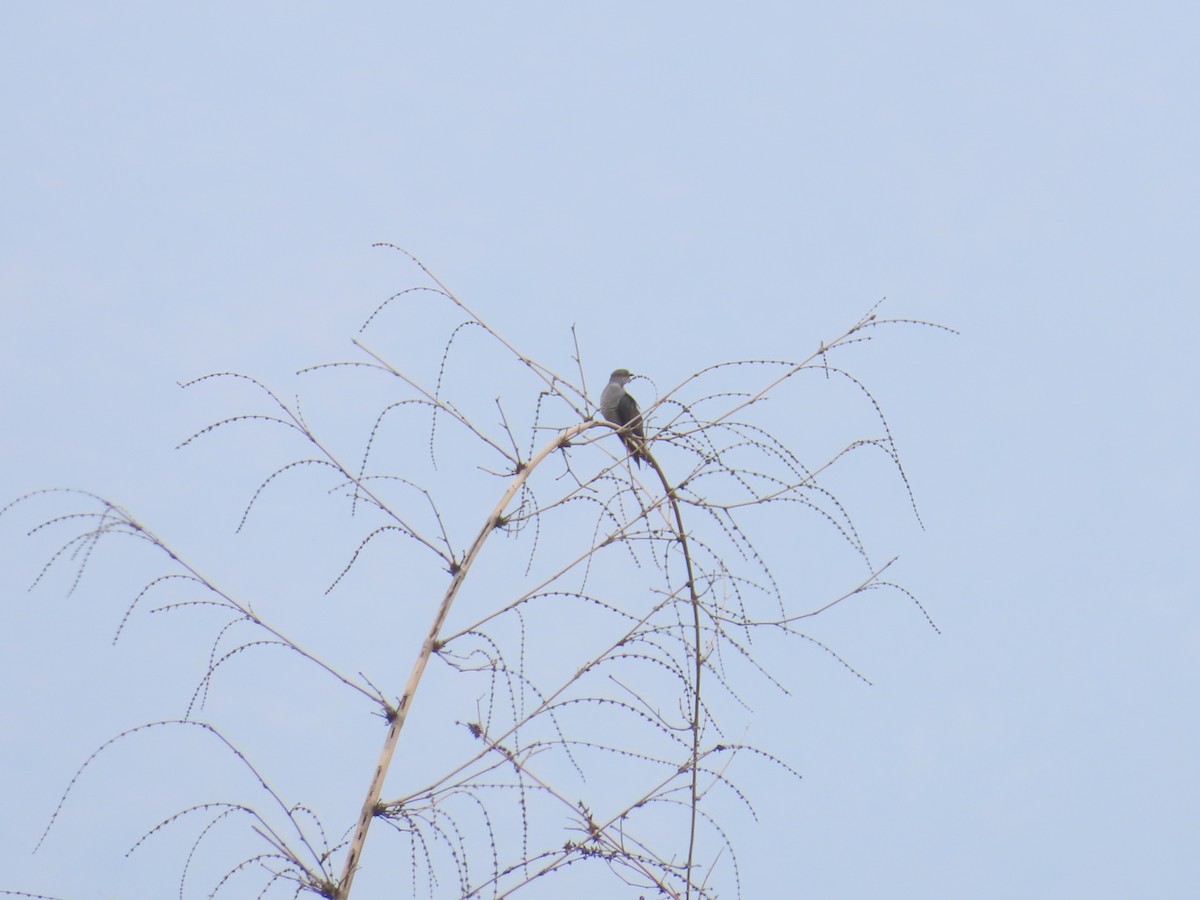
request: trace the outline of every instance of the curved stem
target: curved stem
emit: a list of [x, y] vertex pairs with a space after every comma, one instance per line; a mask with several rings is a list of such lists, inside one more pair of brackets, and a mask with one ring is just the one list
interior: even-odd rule
[[687, 577], [686, 584], [693, 613], [694, 647], [693, 659], [694, 665], [693, 706], [691, 729], [692, 733], [690, 803], [691, 814], [689, 832], [688, 851], [685, 870], [685, 897], [691, 897], [691, 873], [694, 862], [698, 806], [698, 766], [702, 708], [701, 703], [701, 680], [703, 668], [702, 632], [700, 616], [700, 603], [696, 588], [691, 556], [679, 502], [662, 469], [647, 449], [643, 451], [643, 458], [654, 468], [660, 479], [675, 520], [675, 531], [682, 548]]

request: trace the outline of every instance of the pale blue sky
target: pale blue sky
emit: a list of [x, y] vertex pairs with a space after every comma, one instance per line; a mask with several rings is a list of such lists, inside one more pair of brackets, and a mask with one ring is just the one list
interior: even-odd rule
[[[185, 436], [237, 405], [233, 395], [178, 390], [175, 382], [221, 368], [254, 373], [286, 394], [317, 389], [293, 374], [302, 365], [352, 356], [349, 338], [384, 296], [418, 282], [411, 265], [369, 244], [389, 240], [413, 250], [472, 307], [528, 352], [566, 370], [573, 324], [596, 381], [618, 364], [650, 375], [662, 389], [709, 363], [737, 357], [802, 357], [887, 295], [886, 312], [949, 324], [962, 336], [898, 330], [853, 360], [888, 412], [927, 527], [919, 530], [896, 486], [862, 492], [858, 516], [877, 558], [901, 554], [896, 577], [917, 593], [944, 632], [938, 637], [909, 606], [870, 601], [813, 628], [875, 681], [870, 688], [820, 659], [798, 659], [792, 699], [772, 702], [750, 734], [785, 752], [804, 780], [749, 780], [762, 822], [739, 822], [744, 897], [1195, 897], [1199, 888], [1198, 668], [1195, 292], [1200, 281], [1199, 13], [1188, 3], [631, 4], [204, 4], [8, 4], [0, 15], [5, 200], [0, 213], [0, 364], [3, 380], [0, 497], [60, 484], [87, 488], [121, 503], [188, 557], [258, 591], [281, 582], [253, 553], [255, 534], [230, 537], [249, 492], [278, 457], [244, 440], [174, 451]], [[173, 896], [187, 840], [166, 841], [127, 862], [119, 856], [162, 811], [134, 797], [178, 788], [181, 806], [222, 792], [145, 774], [209, 766], [206, 755], [167, 739], [129, 745], [81, 786], [38, 856], [28, 854], [77, 764], [122, 727], [181, 713], [197, 668], [166, 675], [195, 623], [142, 618], [115, 649], [108, 642], [128, 601], [130, 577], [114, 554], [68, 599], [63, 578], [26, 595], [46, 548], [22, 537], [29, 518], [0, 518], [2, 681], [0, 887], [76, 897]], [[342, 768], [357, 786], [378, 749], [373, 743]], [[405, 672], [418, 635], [390, 635]], [[359, 795], [328, 798], [352, 816]]]

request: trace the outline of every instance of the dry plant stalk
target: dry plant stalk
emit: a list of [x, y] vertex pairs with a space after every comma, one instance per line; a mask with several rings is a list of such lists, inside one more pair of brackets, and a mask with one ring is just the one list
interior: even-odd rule
[[[375, 520], [331, 590], [368, 556], [377, 539], [397, 534], [450, 573], [403, 690], [393, 702], [365, 674], [350, 675], [216, 585], [120, 507], [88, 493], [99, 511], [51, 517], [32, 532], [84, 523], [42, 569], [75, 559], [76, 583], [100, 538], [125, 534], [167, 554], [174, 571], [149, 582], [128, 607], [117, 633], [148, 594], [178, 582], [204, 592], [158, 609], [217, 608], [227, 615], [213, 639], [208, 668], [182, 719], [130, 728], [102, 746], [79, 768], [50, 821], [53, 825], [72, 786], [100, 752], [136, 732], [163, 727], [200, 729], [240, 762], [272, 800], [270, 811], [248, 804], [196, 804], [157, 824], [134, 847], [186, 816], [245, 817], [267, 847], [230, 866], [210, 894], [217, 895], [253, 869], [268, 873], [262, 895], [275, 888], [349, 900], [374, 821], [385, 823], [409, 846], [413, 893], [423, 871], [430, 896], [446, 877], [454, 897], [507, 896], [576, 864], [599, 864], [623, 883], [670, 897], [715, 897], [718, 884], [740, 886], [734, 842], [717, 817], [726, 802], [754, 811], [727, 771], [735, 756], [755, 758], [794, 775], [783, 759], [723, 736], [723, 719], [744, 711], [755, 685], [784, 688], [753, 640], [764, 633], [815, 643], [860, 678], [856, 670], [799, 628], [801, 622], [866, 591], [894, 589], [929, 619], [912, 594], [880, 577], [892, 563], [873, 564], [849, 514], [823, 480], [836, 463], [859, 451], [881, 451], [912, 498], [889, 426], [870, 391], [833, 359], [886, 325], [923, 322], [879, 318], [876, 308], [802, 360], [722, 362], [693, 373], [645, 408], [648, 467], [636, 472], [589, 396], [582, 355], [575, 346], [576, 383], [519, 352], [410, 255], [432, 283], [395, 294], [368, 318], [364, 330], [405, 300], [432, 293], [462, 318], [443, 349], [436, 382], [429, 386], [357, 339], [363, 360], [304, 369], [304, 374], [351, 366], [387, 376], [409, 393], [379, 412], [358, 468], [345, 464], [298, 411], [258, 381], [229, 372], [203, 377], [184, 387], [220, 380], [250, 385], [269, 402], [270, 412], [233, 416], [210, 425], [180, 445], [233, 425], [282, 424], [314, 453], [272, 471], [254, 494], [241, 522], [278, 477], [301, 468], [329, 471], [354, 514]], [[315, 810], [287, 802], [221, 730], [193, 718], [228, 659], [269, 644], [286, 648], [381, 711], [388, 727], [356, 821], [334, 845], [325, 841]], [[438, 429], [453, 428], [455, 461], [466, 441], [489, 461], [476, 467], [503, 481], [503, 490], [464, 550], [457, 550], [434, 494], [410, 478], [379, 472], [374, 463], [392, 417], [429, 413], [430, 459], [439, 471]], [[385, 787], [418, 687], [435, 655], [464, 683], [484, 685], [477, 718], [462, 724], [475, 746], [426, 783], [407, 783], [404, 796], [384, 798]], [[841, 597], [800, 608], [759, 552], [746, 520], [768, 505], [814, 514], [862, 564], [864, 573]], [[812, 464], [754, 418], [767, 398], [813, 374], [852, 386], [875, 417], [877, 434], [845, 441]], [[478, 333], [494, 351], [533, 379], [539, 393], [529, 434], [550, 431], [549, 439], [523, 453], [502, 404], [498, 433], [444, 395], [459, 339]], [[523, 538], [532, 530], [528, 560], [505, 601], [478, 608], [448, 635], [445, 627], [490, 535]], [[556, 643], [588, 644], [566, 664], [526, 650]], [[249, 627], [255, 637], [232, 645], [228, 634]], [[565, 817], [574, 836], [564, 842], [556, 824]], [[573, 617], [565, 632], [557, 622], [566, 607]], [[37, 491], [5, 507], [49, 494]]]

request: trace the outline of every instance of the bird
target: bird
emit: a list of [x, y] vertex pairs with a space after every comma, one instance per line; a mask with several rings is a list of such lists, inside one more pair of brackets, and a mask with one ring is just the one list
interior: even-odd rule
[[602, 392], [600, 400], [600, 409], [605, 419], [619, 427], [618, 434], [630, 454], [640, 468], [642, 459], [649, 459], [645, 446], [645, 437], [643, 420], [637, 401], [626, 391], [625, 386], [633, 376], [627, 369], [619, 368], [612, 372], [609, 382]]

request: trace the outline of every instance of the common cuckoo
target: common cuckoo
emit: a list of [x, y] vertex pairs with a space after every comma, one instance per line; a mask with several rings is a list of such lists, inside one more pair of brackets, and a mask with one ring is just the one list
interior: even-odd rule
[[601, 394], [600, 403], [601, 411], [605, 419], [619, 427], [618, 434], [628, 451], [640, 468], [642, 458], [647, 458], [643, 420], [636, 400], [626, 391], [625, 386], [632, 376], [627, 369], [622, 368], [611, 372], [610, 381]]

